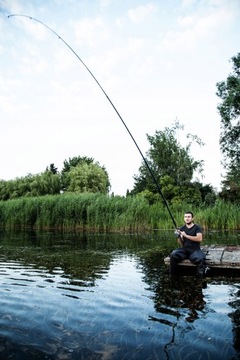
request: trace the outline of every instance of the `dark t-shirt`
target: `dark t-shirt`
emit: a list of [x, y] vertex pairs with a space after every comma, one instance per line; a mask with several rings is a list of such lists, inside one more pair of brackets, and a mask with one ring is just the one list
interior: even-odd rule
[[[194, 236], [198, 235], [196, 234], [198, 233], [202, 233], [202, 230], [200, 226], [196, 224], [195, 224], [190, 228], [189, 228], [185, 225], [184, 225], [180, 227], [180, 231], [184, 231], [187, 235]], [[200, 242], [196, 242], [191, 240], [184, 237], [183, 238], [183, 247], [190, 250], [199, 250], [200, 248]]]

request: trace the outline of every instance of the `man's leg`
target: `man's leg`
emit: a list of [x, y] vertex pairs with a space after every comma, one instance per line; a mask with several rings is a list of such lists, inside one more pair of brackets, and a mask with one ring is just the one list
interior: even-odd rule
[[203, 276], [205, 275], [206, 266], [205, 265], [205, 253], [204, 253], [200, 250], [195, 250], [189, 257], [190, 261], [194, 264], [197, 265], [197, 269], [198, 275]]
[[174, 274], [176, 270], [177, 264], [187, 258], [188, 256], [187, 252], [182, 248], [180, 248], [173, 251], [170, 256], [170, 274]]

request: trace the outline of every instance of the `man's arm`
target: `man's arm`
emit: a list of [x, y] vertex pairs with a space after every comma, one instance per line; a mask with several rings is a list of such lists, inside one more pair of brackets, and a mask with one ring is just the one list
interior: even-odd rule
[[202, 233], [197, 233], [196, 236], [187, 235], [185, 232], [186, 231], [181, 231], [181, 236], [186, 238], [192, 241], [198, 242], [202, 242], [203, 238]]

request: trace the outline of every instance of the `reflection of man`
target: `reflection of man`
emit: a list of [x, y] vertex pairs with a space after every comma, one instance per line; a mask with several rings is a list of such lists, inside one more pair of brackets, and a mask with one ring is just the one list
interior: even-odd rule
[[177, 308], [188, 309], [188, 314], [183, 310], [182, 314], [187, 322], [192, 322], [199, 318], [199, 311], [202, 311], [204, 308], [206, 303], [204, 299], [204, 295], [203, 294], [202, 289], [208, 287], [204, 280], [200, 279], [196, 279], [194, 283], [194, 288], [192, 285], [192, 279], [188, 277], [182, 277], [176, 281], [172, 285], [172, 291], [174, 291], [175, 303], [175, 307]]
[[200, 226], [194, 223], [194, 217], [192, 211], [187, 211], [184, 215], [184, 222], [186, 223], [177, 230], [178, 240], [182, 247], [175, 250], [171, 253], [170, 258], [170, 273], [173, 274], [176, 272], [176, 268], [177, 264], [185, 259], [189, 259], [193, 264], [197, 265], [198, 275], [203, 276], [205, 273], [205, 254], [201, 251], [200, 246], [201, 241], [202, 243], [202, 230]]

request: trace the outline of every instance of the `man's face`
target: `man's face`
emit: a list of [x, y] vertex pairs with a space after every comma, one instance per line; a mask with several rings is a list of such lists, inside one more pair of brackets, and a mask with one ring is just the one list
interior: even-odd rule
[[186, 213], [185, 215], [184, 213], [184, 222], [187, 224], [191, 224], [193, 220], [193, 218], [191, 214]]

